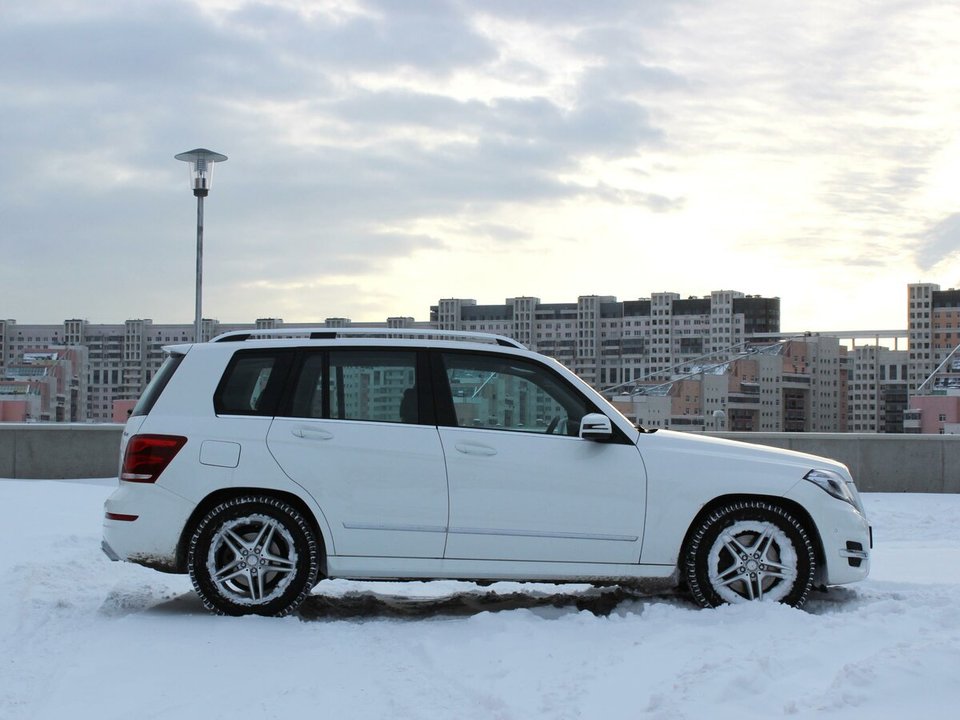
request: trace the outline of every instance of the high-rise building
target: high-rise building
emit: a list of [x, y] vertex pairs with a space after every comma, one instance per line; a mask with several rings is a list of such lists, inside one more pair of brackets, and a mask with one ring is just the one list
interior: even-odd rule
[[85, 419], [86, 376], [87, 350], [82, 346], [50, 346], [28, 350], [20, 354], [15, 361], [7, 364], [0, 373], [0, 422], [78, 422]]
[[508, 298], [503, 305], [480, 305], [473, 299], [453, 298], [440, 300], [431, 310], [430, 321], [439, 329], [495, 332], [517, 339], [529, 348], [556, 358], [598, 389], [642, 379], [667, 380], [679, 373], [690, 372], [698, 363], [727, 359], [759, 337], [779, 333], [780, 298], [764, 298], [733, 291], [715, 291], [708, 297], [683, 299], [676, 293], [654, 293], [650, 298], [622, 302], [611, 296], [583, 295], [574, 303], [542, 303], [535, 297]]
[[775, 432], [839, 432], [845, 429], [847, 390], [846, 348], [840, 345], [838, 338], [807, 334], [801, 337], [764, 345], [756, 344], [727, 361], [703, 366], [673, 380], [657, 384], [639, 383], [626, 387], [613, 398], [615, 405], [632, 419], [647, 427], [657, 428]]
[[[121, 324], [95, 324], [79, 319], [67, 319], [62, 324], [22, 325], [13, 320], [0, 320], [0, 381], [5, 380], [8, 419], [30, 419], [110, 422], [123, 418], [164, 361], [162, 346], [193, 342], [194, 328], [193, 324], [157, 324], [149, 319], [130, 319]], [[70, 355], [62, 353], [66, 350], [77, 350], [83, 360], [70, 360], [77, 392], [65, 416], [62, 403], [60, 411], [45, 409], [44, 392], [37, 381], [29, 387], [22, 382], [21, 375], [32, 371], [23, 367], [44, 353], [57, 352], [61, 366]], [[215, 320], [203, 319], [202, 330], [204, 341], [227, 331], [313, 326], [318, 324], [286, 324], [279, 318], [261, 318], [249, 324], [223, 324]], [[407, 317], [391, 317], [384, 323], [354, 323], [344, 318], [329, 318], [322, 324], [328, 327], [401, 327], [427, 326]], [[18, 401], [17, 410], [11, 403]]]
[[873, 345], [855, 347], [848, 355], [849, 406], [847, 415], [848, 429], [853, 432], [877, 432], [898, 433], [903, 432], [903, 413], [907, 405], [909, 351], [895, 350]]
[[[613, 296], [584, 295], [569, 303], [541, 303], [538, 298], [521, 296], [508, 299], [503, 305], [479, 305], [472, 299], [442, 299], [431, 310], [431, 322], [417, 322], [411, 317], [390, 317], [383, 323], [356, 323], [347, 318], [326, 318], [324, 327], [438, 328], [493, 332], [513, 337], [532, 349], [557, 358], [598, 389], [642, 379], [666, 380], [708, 361], [726, 360], [756, 337], [779, 331], [779, 298], [763, 298], [732, 291], [716, 291], [707, 297], [682, 299], [678, 293], [654, 293], [651, 298], [620, 302]], [[149, 319], [132, 319], [120, 324], [94, 324], [77, 318], [54, 325], [21, 325], [12, 320], [0, 321], [0, 372], [22, 361], [25, 353], [52, 347], [84, 347], [88, 355], [79, 382], [85, 393], [75, 415], [93, 422], [108, 422], [122, 417], [163, 363], [162, 346], [193, 341], [192, 324], [158, 324]], [[261, 318], [250, 324], [224, 324], [204, 318], [202, 329], [204, 341], [226, 331], [310, 326], [314, 324], [286, 324], [278, 318]]]
[[940, 290], [939, 284], [919, 283], [908, 285], [908, 326], [909, 348], [908, 381], [911, 395], [928, 393], [935, 389], [960, 388], [960, 353], [954, 353], [960, 343], [960, 289]]
[[960, 307], [960, 289], [941, 290], [937, 284], [920, 283], [908, 285], [908, 313], [910, 352], [908, 369], [909, 405], [904, 417], [905, 432], [913, 433], [960, 433]]
[[[555, 357], [605, 394], [629, 399], [629, 411], [655, 427], [757, 431], [901, 431], [907, 385], [922, 382], [960, 339], [960, 291], [941, 292], [935, 284], [909, 286], [911, 351], [890, 350], [874, 345], [854, 345], [849, 354], [834, 332], [788, 337], [780, 333], [780, 300], [721, 289], [703, 297], [685, 297], [673, 292], [653, 293], [650, 297], [623, 301], [608, 295], [581, 295], [575, 302], [543, 303], [537, 297], [517, 296], [496, 305], [480, 305], [474, 299], [446, 298], [430, 309], [430, 322], [418, 322], [410, 317], [390, 317], [384, 322], [358, 323], [346, 318], [328, 318], [322, 323], [288, 324], [277, 318], [261, 318], [249, 324], [224, 324], [205, 318], [202, 331], [205, 341], [222, 332], [322, 325], [328, 327], [434, 328], [498, 333], [514, 338], [533, 350]], [[121, 420], [163, 362], [162, 346], [193, 341], [192, 324], [158, 324], [149, 319], [131, 319], [119, 324], [93, 324], [77, 318], [55, 325], [21, 325], [12, 320], [0, 321], [0, 377], [8, 377], [8, 393], [33, 397], [38, 391], [12, 385], [26, 356], [51, 348], [84, 348], [85, 356], [75, 372], [78, 393], [69, 417], [98, 421]], [[32, 417], [64, 417], [37, 405], [30, 410]], [[952, 382], [949, 363], [939, 386]]]

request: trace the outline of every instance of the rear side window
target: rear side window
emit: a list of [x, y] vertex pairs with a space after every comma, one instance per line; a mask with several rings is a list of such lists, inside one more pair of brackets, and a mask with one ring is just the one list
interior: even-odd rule
[[416, 376], [416, 355], [412, 352], [344, 352], [330, 352], [329, 393], [330, 415], [331, 419], [360, 420], [401, 423], [418, 423], [415, 380]]
[[369, 350], [335, 350], [310, 354], [304, 360], [298, 381], [295, 388], [291, 411], [293, 417], [318, 418], [416, 424], [420, 421], [416, 383], [417, 353], [410, 351]]
[[214, 407], [217, 415], [240, 415], [273, 416], [289, 365], [289, 353], [278, 351], [255, 351], [253, 352], [238, 352], [228, 366], [214, 396]]
[[164, 362], [144, 392], [131, 412], [131, 416], [144, 416], [148, 414], [165, 388], [167, 384], [184, 358], [184, 354], [172, 353]]

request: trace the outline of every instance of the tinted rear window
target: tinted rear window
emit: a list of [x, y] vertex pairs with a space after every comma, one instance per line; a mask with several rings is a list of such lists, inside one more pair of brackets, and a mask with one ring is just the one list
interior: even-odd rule
[[413, 351], [396, 351], [380, 349], [350, 350], [338, 350], [326, 352], [314, 352], [305, 357], [294, 392], [290, 413], [292, 417], [320, 418], [415, 424], [419, 422], [419, 406], [416, 385], [417, 354]]
[[231, 361], [218, 387], [214, 397], [214, 405], [216, 414], [272, 416], [275, 412], [276, 406], [289, 365], [290, 353], [279, 351], [254, 351], [252, 352], [238, 352]]
[[184, 357], [184, 354], [173, 353], [167, 358], [142, 395], [132, 411], [130, 416], [140, 416], [147, 415], [153, 407]]

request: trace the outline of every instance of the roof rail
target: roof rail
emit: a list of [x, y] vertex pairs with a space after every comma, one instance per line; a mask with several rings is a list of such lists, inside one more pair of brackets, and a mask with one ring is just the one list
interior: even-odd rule
[[242, 342], [247, 340], [274, 337], [286, 338], [335, 339], [345, 337], [360, 337], [364, 336], [388, 338], [417, 337], [442, 340], [446, 339], [471, 340], [496, 344], [502, 346], [520, 349], [526, 349], [521, 343], [505, 336], [482, 332], [429, 329], [387, 328], [363, 328], [290, 327], [280, 328], [232, 331], [221, 334], [213, 338], [210, 342]]

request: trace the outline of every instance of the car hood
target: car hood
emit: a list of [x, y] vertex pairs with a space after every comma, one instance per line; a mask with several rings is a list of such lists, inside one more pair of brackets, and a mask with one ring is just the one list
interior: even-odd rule
[[826, 469], [838, 472], [847, 479], [851, 479], [848, 468], [841, 462], [825, 457], [789, 450], [745, 442], [668, 430], [659, 430], [655, 433], [640, 435], [636, 444], [640, 450], [654, 446], [658, 449], [682, 453], [690, 453], [727, 459], [738, 459], [767, 462], [807, 469]]

